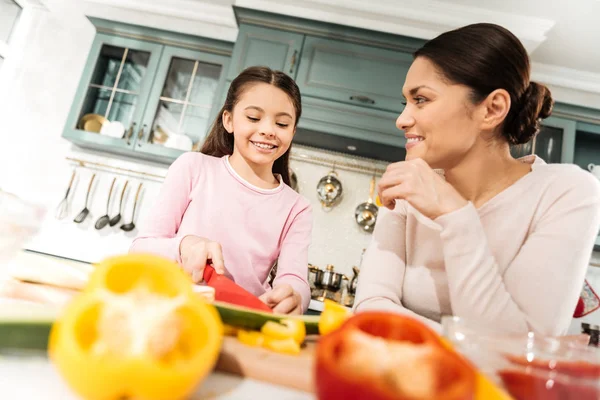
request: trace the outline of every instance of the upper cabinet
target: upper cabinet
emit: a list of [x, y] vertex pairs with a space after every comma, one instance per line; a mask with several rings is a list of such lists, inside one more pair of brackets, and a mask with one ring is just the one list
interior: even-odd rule
[[170, 162], [183, 152], [200, 146], [218, 110], [216, 100], [224, 88], [232, 46], [228, 43], [157, 31], [150, 29], [112, 23], [101, 20], [93, 20], [99, 32], [95, 38], [62, 136], [83, 147], [99, 149], [138, 158]]
[[232, 62], [229, 70], [228, 79], [231, 81], [243, 70], [248, 67], [260, 65], [267, 66], [273, 69], [282, 71], [295, 78], [298, 65], [300, 61], [300, 56], [305, 35], [263, 27], [247, 25], [241, 25], [239, 31], [232, 58]]
[[514, 157], [520, 157], [533, 154], [538, 156], [548, 163], [573, 163], [575, 141], [576, 125], [576, 121], [558, 117], [549, 117], [543, 121], [540, 131], [531, 141], [525, 144], [511, 147], [511, 152]]
[[286, 73], [296, 80], [302, 96], [303, 112], [294, 141], [302, 144], [374, 158], [395, 161], [404, 158], [405, 137], [395, 126], [395, 121], [403, 107], [402, 89], [406, 74], [412, 62], [412, 54], [424, 41], [384, 33], [273, 14], [239, 7], [234, 7], [239, 26], [239, 34], [234, 48], [228, 79], [234, 79], [244, 68], [254, 65], [263, 65]]

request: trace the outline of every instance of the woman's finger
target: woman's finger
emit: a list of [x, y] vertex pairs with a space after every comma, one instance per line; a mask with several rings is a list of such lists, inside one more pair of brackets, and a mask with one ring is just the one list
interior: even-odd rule
[[212, 265], [218, 274], [224, 274], [225, 272], [224, 261], [221, 247], [219, 243], [213, 242], [209, 244], [207, 257], [212, 261]]

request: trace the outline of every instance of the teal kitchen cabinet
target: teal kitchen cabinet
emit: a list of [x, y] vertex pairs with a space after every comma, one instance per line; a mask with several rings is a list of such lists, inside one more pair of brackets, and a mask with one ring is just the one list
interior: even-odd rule
[[272, 69], [282, 71], [294, 78], [295, 78], [301, 54], [304, 35], [290, 32], [258, 26], [248, 25], [240, 25], [239, 31], [233, 54], [228, 76], [228, 80], [233, 80], [241, 71], [250, 66], [266, 66]]
[[63, 132], [64, 137], [79, 146], [142, 159], [170, 163], [187, 149], [199, 148], [220, 106], [216, 102], [225, 88], [225, 79], [233, 46], [229, 43], [96, 19], [92, 19], [98, 32], [93, 42], [84, 71]]
[[414, 58], [410, 53], [330, 39], [308, 36], [305, 40], [300, 64], [296, 80], [303, 95], [364, 107], [390, 111], [396, 113], [401, 109], [403, 100], [402, 89], [406, 75]]
[[[132, 151], [134, 142], [133, 136], [142, 119], [145, 109], [145, 103], [151, 90], [163, 47], [154, 43], [103, 34], [98, 34], [94, 40], [86, 66], [81, 78], [77, 93], [67, 120], [63, 135], [67, 139], [81, 146], [103, 149], [112, 149], [117, 152]], [[115, 133], [109, 134], [100, 134], [101, 127], [110, 121]]]

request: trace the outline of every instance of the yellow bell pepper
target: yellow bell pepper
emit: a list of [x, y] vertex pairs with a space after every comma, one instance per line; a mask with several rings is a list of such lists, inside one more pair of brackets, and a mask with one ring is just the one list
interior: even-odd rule
[[265, 340], [263, 346], [268, 349], [276, 352], [285, 354], [296, 355], [300, 353], [300, 345], [294, 338], [290, 337], [286, 339], [276, 339], [265, 335]]
[[264, 344], [265, 340], [265, 336], [261, 333], [256, 331], [249, 331], [240, 329], [237, 333], [237, 339], [242, 343], [252, 347], [260, 347]]
[[324, 308], [319, 318], [318, 326], [320, 335], [325, 335], [335, 330], [340, 327], [347, 318], [351, 316], [351, 313], [343, 306], [329, 299], [325, 299], [324, 304]]
[[268, 321], [262, 326], [261, 331], [263, 334], [273, 339], [286, 339], [291, 338], [300, 345], [304, 342], [306, 335], [306, 328], [304, 323], [301, 319], [283, 319], [280, 323], [273, 321]]
[[156, 256], [136, 254], [108, 258], [97, 266], [83, 292], [71, 301], [52, 327], [49, 344], [49, 356], [71, 388], [85, 399], [109, 400], [127, 398], [153, 400], [186, 398], [214, 367], [223, 340], [223, 325], [215, 308], [193, 293], [191, 280], [176, 263]]

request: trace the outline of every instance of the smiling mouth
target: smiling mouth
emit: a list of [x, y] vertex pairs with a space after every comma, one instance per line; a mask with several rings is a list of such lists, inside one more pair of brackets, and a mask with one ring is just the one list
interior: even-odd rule
[[277, 146], [270, 144], [262, 143], [258, 142], [250, 141], [253, 145], [261, 149], [269, 150], [272, 149], [277, 148]]
[[406, 142], [409, 143], [414, 143], [419, 142], [424, 140], [426, 138], [420, 137], [409, 137]]

